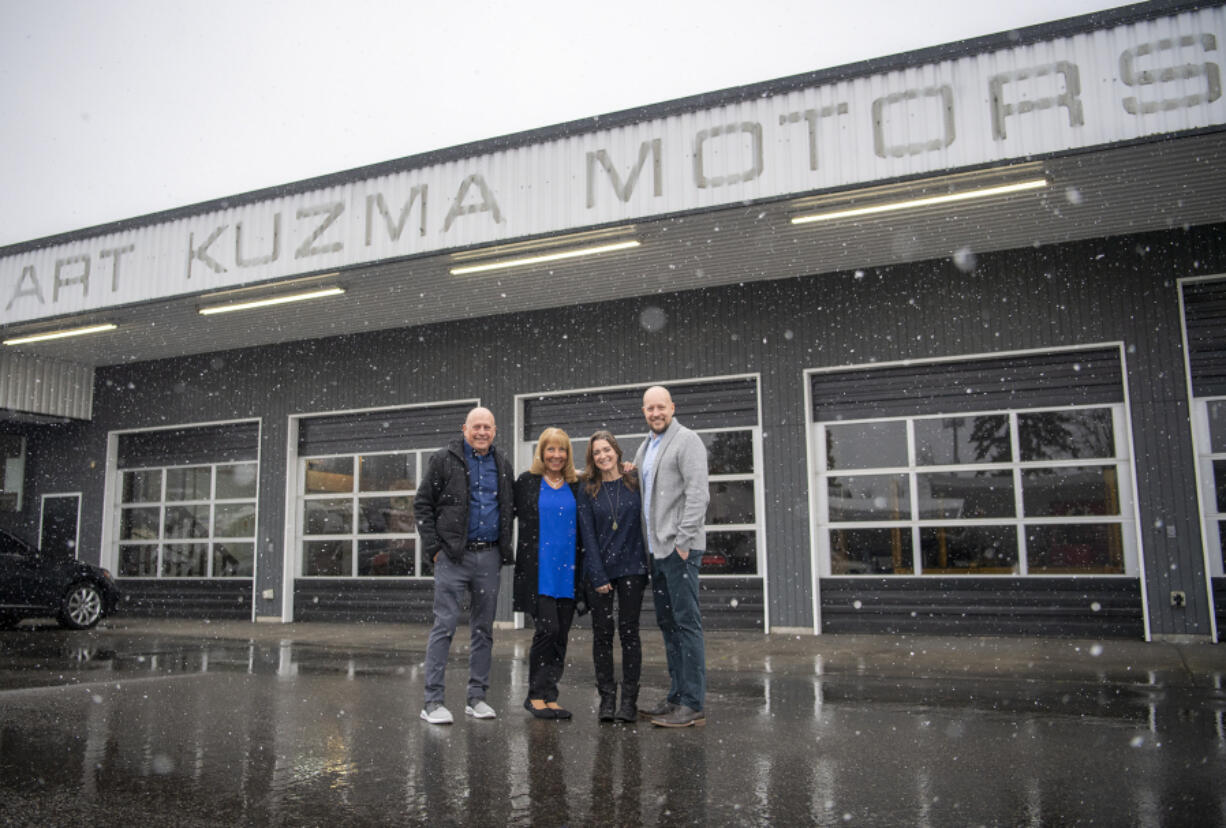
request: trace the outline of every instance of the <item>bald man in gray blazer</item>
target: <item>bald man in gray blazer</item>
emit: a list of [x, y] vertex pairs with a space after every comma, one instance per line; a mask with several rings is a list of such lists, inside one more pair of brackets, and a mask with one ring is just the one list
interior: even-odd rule
[[654, 706], [639, 711], [655, 725], [673, 728], [705, 725], [705, 653], [698, 584], [700, 564], [706, 544], [705, 517], [709, 498], [707, 453], [701, 438], [673, 418], [675, 407], [667, 388], [655, 385], [643, 394], [643, 412], [651, 433], [636, 452], [635, 464], [643, 476], [643, 531], [652, 559], [652, 588], [657, 618], [665, 643], [670, 685], [667, 697]]

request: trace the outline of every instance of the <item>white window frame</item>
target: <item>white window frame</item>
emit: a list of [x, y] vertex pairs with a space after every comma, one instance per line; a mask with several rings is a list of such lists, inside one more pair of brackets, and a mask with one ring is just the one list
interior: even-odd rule
[[[405, 490], [389, 491], [361, 491], [356, 466], [358, 457], [387, 456], [401, 454], [412, 454], [416, 455], [415, 488], [407, 493], [407, 497], [413, 498], [430, 457], [439, 447], [434, 447], [319, 455], [304, 455], [297, 458], [297, 475], [298, 485], [293, 508], [296, 556], [295, 577], [311, 580], [350, 579], [355, 581], [432, 580], [433, 575], [359, 575], [358, 544], [364, 540], [389, 540], [410, 539], [414, 540], [414, 573], [420, 572], [422, 549], [415, 522], [413, 532], [365, 534], [358, 531], [357, 521], [361, 499], [385, 496], [405, 496]], [[322, 460], [351, 457], [354, 467], [354, 488], [349, 492], [308, 493], [302, 490], [306, 477], [306, 463], [311, 460]], [[304, 532], [305, 506], [309, 501], [350, 499], [354, 523], [349, 533], [336, 533], [309, 535]], [[309, 542], [347, 540], [351, 545], [350, 573], [334, 575], [305, 575], [305, 543]]]
[[1226, 521], [1226, 512], [1217, 512], [1217, 507], [1213, 463], [1217, 461], [1226, 461], [1226, 451], [1213, 453], [1210, 430], [1209, 405], [1215, 403], [1226, 405], [1226, 396], [1194, 398], [1192, 408], [1192, 424], [1196, 454], [1197, 483], [1200, 494], [1200, 515], [1209, 576], [1219, 578], [1226, 577], [1223, 562], [1223, 544], [1226, 540], [1221, 536], [1220, 523]]

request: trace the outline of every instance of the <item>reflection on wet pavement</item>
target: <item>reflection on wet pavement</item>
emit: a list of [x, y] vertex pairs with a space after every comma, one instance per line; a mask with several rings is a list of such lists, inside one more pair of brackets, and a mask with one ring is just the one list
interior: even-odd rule
[[[1089, 823], [1111, 825], [1226, 825], [1226, 698], [1219, 675], [1210, 687], [1170, 686], [1152, 682], [1081, 683], [1030, 678], [890, 678], [863, 673], [825, 674], [813, 665], [713, 674], [707, 728], [674, 731], [596, 723], [590, 668], [581, 652], [563, 684], [577, 717], [571, 722], [534, 721], [518, 707], [526, 687], [524, 660], [509, 649], [496, 657], [490, 698], [500, 717], [484, 723], [464, 718], [461, 698], [449, 698], [459, 720], [451, 727], [428, 727], [417, 718], [422, 696], [421, 654], [280, 643], [143, 638], [113, 639], [93, 649], [85, 636], [5, 634], [0, 671], [0, 823], [54, 825], [80, 818], [96, 825], [134, 825], [174, 816], [176, 824], [297, 825], [381, 824], [482, 825], [1040, 825]], [[448, 687], [463, 686], [464, 660], [452, 661]], [[645, 678], [648, 687], [663, 687], [664, 672], [653, 665]]]

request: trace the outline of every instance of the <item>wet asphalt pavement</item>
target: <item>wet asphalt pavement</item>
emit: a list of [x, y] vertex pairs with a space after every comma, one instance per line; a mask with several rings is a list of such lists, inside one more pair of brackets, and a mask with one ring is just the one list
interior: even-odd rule
[[[118, 620], [97, 631], [76, 634], [41, 625], [0, 633], [0, 824], [5, 825], [601, 825], [854, 825], [891, 826], [1036, 825], [1226, 826], [1226, 646], [1014, 639], [708, 634], [708, 726], [681, 730], [597, 723], [588, 635], [573, 634], [561, 701], [577, 714], [571, 722], [537, 721], [523, 711], [529, 631], [498, 631], [490, 700], [500, 716], [478, 722], [463, 716], [467, 630], [460, 628], [448, 673], [448, 704], [458, 721], [448, 728], [420, 722], [426, 628], [394, 625], [251, 624]], [[645, 702], [655, 701], [667, 682], [658, 632], [645, 631]]]

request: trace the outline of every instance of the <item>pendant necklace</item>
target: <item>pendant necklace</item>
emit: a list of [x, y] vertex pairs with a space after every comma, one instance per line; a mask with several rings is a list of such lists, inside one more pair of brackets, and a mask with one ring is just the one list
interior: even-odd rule
[[614, 501], [613, 496], [608, 494], [607, 490], [604, 491], [609, 500], [612, 511], [612, 528], [615, 533], [618, 528], [618, 523], [617, 516], [619, 512], [621, 487], [618, 479], [616, 502]]

